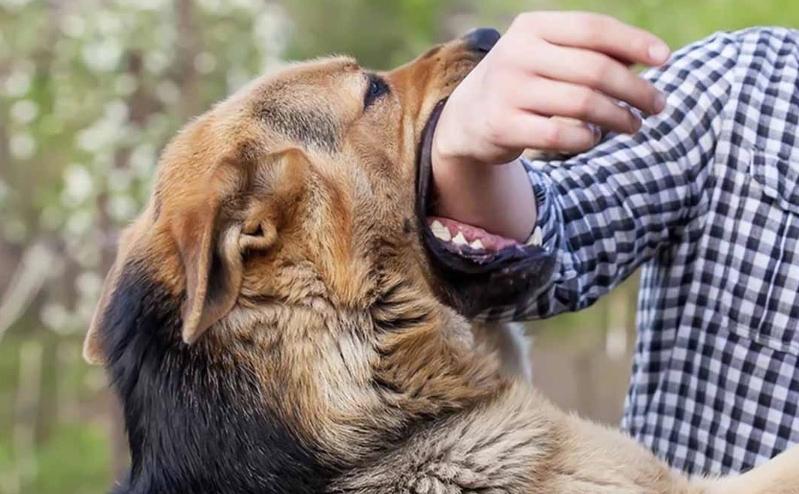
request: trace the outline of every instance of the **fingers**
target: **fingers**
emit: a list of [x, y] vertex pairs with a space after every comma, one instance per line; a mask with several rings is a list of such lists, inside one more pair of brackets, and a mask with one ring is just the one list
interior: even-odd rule
[[539, 78], [535, 78], [525, 87], [517, 88], [518, 94], [510, 95], [522, 109], [539, 114], [568, 117], [595, 124], [605, 129], [621, 133], [634, 133], [638, 131], [641, 125], [640, 119], [628, 109], [619, 105], [616, 101], [601, 93], [581, 85]]
[[670, 55], [668, 45], [658, 37], [646, 31], [626, 24], [609, 16], [589, 13], [571, 12], [537, 12], [520, 15], [514, 23], [521, 30], [527, 29], [549, 42], [555, 44], [598, 51], [627, 62], [655, 66], [665, 63]]
[[[435, 133], [435, 148], [439, 160], [455, 163], [474, 162], [488, 164], [504, 163], [515, 158], [526, 148], [571, 153], [587, 150], [597, 144], [599, 135], [591, 126], [623, 133], [634, 133], [641, 127], [640, 118], [622, 102], [647, 114], [657, 114], [665, 107], [665, 98], [649, 83], [630, 70], [630, 64], [660, 65], [670, 56], [668, 46], [654, 35], [606, 16], [581, 13], [538, 12], [520, 15], [488, 54], [455, 89], [444, 108]], [[553, 117], [562, 117], [578, 121], [565, 122]]]
[[508, 125], [502, 139], [504, 145], [510, 148], [522, 149], [529, 148], [545, 151], [553, 151], [571, 153], [578, 153], [589, 149], [596, 145], [599, 136], [597, 132], [586, 124], [567, 121], [562, 119], [545, 117], [526, 112], [518, 112], [513, 115], [508, 116]]
[[665, 103], [665, 98], [653, 85], [630, 70], [618, 61], [606, 55], [584, 49], [558, 46], [538, 41], [531, 51], [529, 59], [529, 66], [535, 74], [554, 80], [558, 80], [592, 88], [617, 100], [624, 101], [647, 114], [656, 114], [663, 110]]

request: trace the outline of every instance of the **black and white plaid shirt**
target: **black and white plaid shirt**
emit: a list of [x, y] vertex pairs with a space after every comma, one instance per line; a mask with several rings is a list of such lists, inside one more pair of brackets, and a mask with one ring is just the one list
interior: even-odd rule
[[539, 226], [544, 246], [557, 258], [556, 273], [538, 297], [521, 307], [498, 307], [483, 316], [490, 319], [530, 319], [585, 308], [643, 265], [642, 282], [638, 307], [638, 338], [623, 427], [675, 467], [690, 472], [720, 473], [748, 469], [799, 441], [799, 134], [799, 31], [775, 28], [719, 34], [681, 50], [667, 66], [646, 75], [668, 95], [668, 107], [662, 115], [646, 119], [642, 131], [634, 136], [611, 136], [592, 151], [561, 162], [529, 162], [530, 175], [538, 198]]

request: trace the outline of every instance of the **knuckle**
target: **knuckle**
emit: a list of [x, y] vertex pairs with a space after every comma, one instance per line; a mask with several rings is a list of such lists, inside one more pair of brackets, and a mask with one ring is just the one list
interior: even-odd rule
[[505, 132], [505, 128], [504, 123], [507, 117], [499, 104], [489, 104], [486, 110], [484, 123], [485, 129], [484, 135], [492, 144], [501, 144], [504, 138]]
[[590, 90], [586, 90], [582, 91], [578, 91], [573, 100], [574, 110], [578, 118], [583, 119], [587, 118], [593, 115], [594, 112], [597, 105], [597, 94]]
[[526, 58], [532, 61], [537, 60], [546, 59], [547, 55], [553, 50], [552, 45], [542, 39], [537, 39], [529, 44], [527, 51], [528, 56]]
[[610, 76], [613, 70], [613, 63], [609, 60], [599, 60], [592, 65], [588, 72], [588, 82], [595, 87], [600, 86], [606, 82]]
[[595, 14], [596, 20], [600, 23], [603, 28], [608, 28], [617, 23], [617, 20], [612, 16], [605, 14]]
[[584, 13], [578, 13], [575, 23], [575, 27], [581, 31], [581, 34], [587, 38], [591, 38], [602, 35], [605, 33], [608, 28], [608, 16], [602, 14]]
[[536, 18], [536, 14], [532, 12], [524, 12], [516, 16], [512, 22], [511, 26], [530, 26], [534, 23]]
[[648, 110], [655, 102], [658, 92], [655, 88], [651, 86], [645, 81], [639, 78], [635, 78], [630, 80], [627, 86], [629, 89], [626, 96], [623, 100], [636, 107], [643, 110]]
[[634, 106], [642, 110], [646, 110], [654, 106], [660, 94], [658, 90], [653, 87], [642, 85], [637, 91], [636, 98], [637, 96], [637, 101], [633, 102]]
[[586, 14], [589, 18], [590, 21], [595, 28], [602, 29], [608, 28], [613, 20], [611, 16], [605, 14], [594, 13], [590, 14]]
[[[488, 56], [492, 65], [492, 71], [506, 72], [510, 67], [514, 67], [520, 63], [520, 58], [516, 52], [515, 45], [512, 43], [498, 47], [490, 52], [489, 52]], [[492, 73], [490, 70], [487, 75]]]
[[524, 23], [525, 23], [524, 14], [519, 14], [512, 20], [509, 26], [508, 30], [508, 34], [514, 33], [518, 30], [523, 29]]
[[551, 123], [543, 128], [541, 138], [542, 144], [544, 148], [550, 149], [554, 149], [560, 147], [562, 133], [561, 128], [557, 125], [551, 122]]
[[587, 14], [578, 14], [574, 21], [574, 27], [578, 30], [580, 34], [586, 37], [591, 37], [594, 35], [597, 28], [596, 26], [596, 22], [592, 16]]

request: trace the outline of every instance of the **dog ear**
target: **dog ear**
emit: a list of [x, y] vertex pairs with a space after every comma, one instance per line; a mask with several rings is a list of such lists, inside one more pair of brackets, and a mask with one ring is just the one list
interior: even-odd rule
[[269, 197], [251, 206], [241, 224], [219, 231], [219, 214], [224, 197], [206, 203], [198, 208], [198, 214], [186, 215], [179, 219], [175, 235], [184, 266], [186, 278], [186, 298], [182, 308], [182, 340], [188, 344], [193, 343], [208, 329], [232, 309], [238, 297], [243, 277], [243, 260], [248, 251], [268, 250], [275, 243], [282, 211], [275, 210], [288, 202], [293, 202], [302, 186], [309, 161], [304, 152], [294, 147], [269, 155], [262, 164], [257, 164], [255, 171], [244, 175], [260, 176], [271, 185]]
[[183, 341], [188, 344], [194, 343], [205, 331], [227, 313], [235, 303], [238, 295], [243, 275], [242, 261], [238, 246], [238, 234], [236, 226], [220, 232], [218, 222], [221, 205], [219, 200], [213, 200], [198, 208], [189, 215], [178, 218], [173, 232], [183, 266], [185, 277], [185, 298], [181, 310], [182, 321], [181, 334]]
[[[166, 222], [172, 253], [166, 257], [175, 258], [182, 274], [184, 292], [180, 311], [182, 340], [187, 344], [193, 344], [214, 324], [227, 314], [236, 303], [243, 278], [244, 257], [249, 252], [270, 249], [277, 240], [282, 206], [293, 200], [300, 189], [309, 163], [303, 152], [294, 148], [269, 155], [262, 163], [256, 165], [236, 163], [220, 166], [211, 181], [219, 188], [205, 195], [183, 193], [180, 211], [163, 211], [160, 216]], [[100, 364], [105, 363], [102, 339], [105, 315], [115, 298], [123, 296], [119, 291], [121, 273], [131, 257], [151, 266], [154, 270], [165, 269], [164, 257], [157, 259], [159, 250], [149, 245], [155, 243], [153, 231], [160, 230], [156, 225], [131, 229], [121, 241], [117, 259], [105, 280], [101, 296], [84, 343], [84, 357], [89, 363]], [[232, 212], [239, 220], [233, 221], [226, 215], [225, 206], [251, 184], [242, 183], [256, 176], [269, 182], [268, 192], [256, 201], [246, 211]]]
[[[116, 261], [108, 273], [84, 343], [84, 359], [91, 364], [105, 364], [106, 358], [103, 339], [109, 329], [105, 325], [112, 324], [108, 309], [126, 298], [128, 304], [142, 304], [139, 300], [130, 301], [132, 294], [122, 292], [130, 288], [123, 278], [127, 265], [147, 265], [148, 277], [169, 279], [169, 275], [158, 276], [158, 270], [182, 272], [182, 276], [171, 277], [177, 287], [182, 283], [185, 290], [180, 308], [182, 340], [188, 344], [195, 342], [204, 332], [228, 312], [234, 305], [240, 288], [243, 272], [240, 240], [246, 239], [247, 248], [267, 249], [273, 242], [274, 236], [244, 235], [240, 226], [230, 225], [223, 228], [219, 223], [222, 200], [211, 197], [172, 217], [167, 234], [171, 238], [169, 254], [151, 246], [156, 242], [151, 231], [159, 227], [138, 228], [139, 235], [129, 233], [133, 247], [127, 242], [121, 241]], [[148, 283], [155, 285], [154, 279], [147, 279]], [[135, 306], [133, 313], [143, 308]]]

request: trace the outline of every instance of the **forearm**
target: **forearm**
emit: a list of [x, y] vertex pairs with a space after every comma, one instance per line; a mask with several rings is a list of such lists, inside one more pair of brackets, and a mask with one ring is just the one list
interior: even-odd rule
[[537, 221], [535, 198], [524, 167], [519, 159], [503, 165], [487, 165], [479, 163], [463, 163], [451, 160], [438, 160], [433, 152], [433, 178], [437, 194], [434, 209], [436, 215], [457, 219], [468, 224], [480, 227], [492, 233], [524, 243], [529, 237]]

